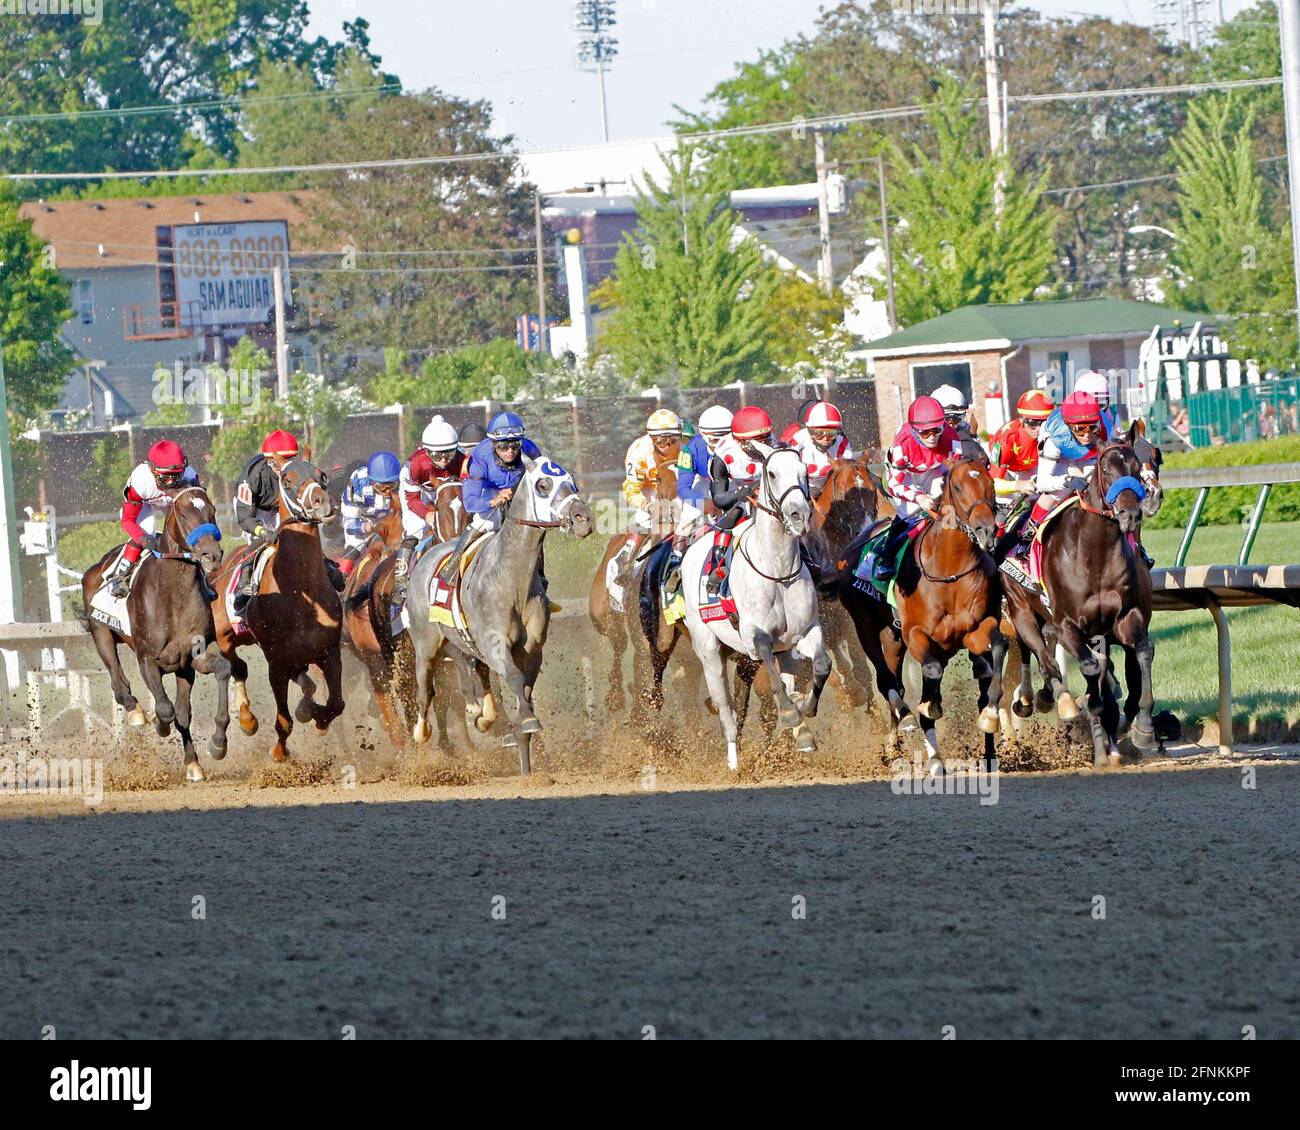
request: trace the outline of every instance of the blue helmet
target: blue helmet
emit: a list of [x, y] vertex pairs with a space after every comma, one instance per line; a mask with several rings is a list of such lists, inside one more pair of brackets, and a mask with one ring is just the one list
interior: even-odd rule
[[391, 452], [381, 451], [372, 455], [368, 461], [367, 468], [368, 477], [373, 481], [379, 483], [391, 483], [399, 481], [402, 465], [398, 457]]
[[490, 421], [487, 432], [487, 437], [494, 441], [513, 439], [521, 439], [525, 437], [526, 431], [524, 423], [520, 417], [510, 411], [504, 411], [499, 413]]

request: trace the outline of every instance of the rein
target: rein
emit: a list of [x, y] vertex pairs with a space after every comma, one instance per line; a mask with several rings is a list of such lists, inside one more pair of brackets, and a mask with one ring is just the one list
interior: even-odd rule
[[968, 521], [974, 510], [982, 504], [989, 507], [991, 513], [996, 517], [996, 512], [993, 505], [988, 499], [978, 498], [967, 507], [963, 513], [959, 514], [957, 503], [953, 497], [951, 477], [945, 477], [944, 490], [948, 504], [952, 509], [955, 527], [968, 538], [974, 553], [974, 559], [971, 565], [961, 572], [946, 577], [931, 574], [924, 564], [923, 550], [925, 539], [937, 523], [933, 521], [921, 532], [915, 555], [918, 566], [924, 578], [934, 583], [950, 584], [966, 576], [983, 567], [985, 552], [980, 549], [976, 540], [976, 532]]
[[737, 547], [746, 563], [761, 577], [779, 584], [787, 584], [792, 582], [800, 576], [804, 568], [802, 559], [796, 553], [796, 568], [791, 572], [781, 576], [768, 575], [755, 564], [746, 551], [744, 534], [749, 531], [743, 531]]

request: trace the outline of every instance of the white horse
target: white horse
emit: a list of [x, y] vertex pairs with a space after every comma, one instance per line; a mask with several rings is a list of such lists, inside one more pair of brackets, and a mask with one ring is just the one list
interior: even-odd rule
[[[703, 535], [685, 553], [681, 573], [688, 631], [704, 670], [712, 701], [717, 707], [726, 742], [728, 768], [737, 770], [737, 721], [726, 676], [724, 647], [765, 663], [783, 724], [793, 729], [799, 751], [812, 752], [817, 746], [804, 721], [817, 712], [819, 698], [832, 668], [819, 621], [817, 592], [799, 550], [798, 539], [810, 529], [811, 512], [805, 467], [794, 449], [775, 449], [764, 458], [759, 488], [753, 503], [754, 516], [735, 537], [729, 587], [738, 615], [738, 628], [725, 618], [704, 622], [700, 617], [701, 576], [713, 539]], [[813, 684], [808, 696], [795, 701], [796, 653], [813, 661]]]

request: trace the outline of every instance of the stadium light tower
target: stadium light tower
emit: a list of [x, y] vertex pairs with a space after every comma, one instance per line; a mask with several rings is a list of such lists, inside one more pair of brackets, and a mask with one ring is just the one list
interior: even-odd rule
[[618, 42], [609, 32], [616, 23], [615, 0], [578, 0], [574, 5], [574, 30], [579, 33], [577, 52], [578, 65], [582, 70], [595, 72], [598, 78], [602, 133], [604, 142], [609, 142], [609, 135], [605, 85], [605, 70], [617, 53]]

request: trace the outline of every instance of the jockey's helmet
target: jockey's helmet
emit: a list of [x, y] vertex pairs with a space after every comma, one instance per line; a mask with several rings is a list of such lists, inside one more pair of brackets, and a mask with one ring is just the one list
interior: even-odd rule
[[520, 440], [526, 436], [526, 430], [523, 420], [517, 415], [508, 411], [502, 411], [492, 418], [487, 428], [487, 436], [495, 442], [505, 440]]
[[733, 416], [731, 430], [733, 437], [740, 441], [770, 439], [773, 426], [768, 413], [758, 406], [751, 405], [743, 408]]
[[292, 457], [299, 455], [299, 446], [295, 437], [288, 431], [281, 429], [276, 429], [267, 435], [261, 447], [262, 454], [272, 456]]
[[170, 487], [178, 485], [182, 480], [188, 462], [180, 445], [172, 441], [162, 440], [152, 445], [147, 454], [147, 462], [157, 484], [161, 487]]
[[806, 414], [804, 422], [806, 427], [810, 430], [817, 429], [840, 429], [843, 423], [842, 416], [837, 407], [829, 401], [816, 401]]
[[1072, 427], [1086, 425], [1097, 425], [1100, 421], [1100, 407], [1096, 398], [1088, 391], [1076, 391], [1066, 398], [1062, 406], [1062, 415], [1066, 423]]
[[368, 461], [367, 466], [368, 477], [377, 484], [390, 484], [395, 483], [399, 480], [401, 472], [401, 461], [393, 452], [382, 451], [373, 454]]
[[1047, 419], [1054, 410], [1053, 402], [1045, 391], [1038, 389], [1031, 389], [1019, 396], [1016, 407], [1018, 415], [1023, 419], [1041, 421]]
[[907, 415], [908, 422], [915, 431], [924, 428], [941, 428], [945, 421], [945, 414], [943, 406], [932, 396], [923, 395], [917, 397], [909, 407]]
[[1078, 375], [1074, 387], [1075, 392], [1084, 392], [1092, 395], [1100, 407], [1109, 405], [1111, 398], [1110, 384], [1105, 375], [1094, 370], [1090, 370]]
[[699, 431], [707, 437], [721, 437], [731, 433], [733, 414], [724, 406], [715, 404], [705, 409], [699, 418]]
[[458, 438], [458, 446], [461, 452], [468, 454], [483, 440], [487, 437], [487, 432], [481, 423], [475, 421], [466, 425], [460, 430]]
[[453, 452], [457, 449], [459, 436], [455, 428], [440, 415], [435, 415], [423, 431], [421, 441], [423, 448], [430, 453], [441, 452]]
[[969, 408], [969, 403], [965, 394], [957, 387], [945, 384], [935, 389], [932, 395], [943, 407], [946, 416], [950, 418], [958, 418], [964, 416]]
[[660, 436], [680, 436], [682, 432], [682, 420], [670, 409], [659, 408], [648, 417], [646, 428], [647, 432], [651, 437]]

